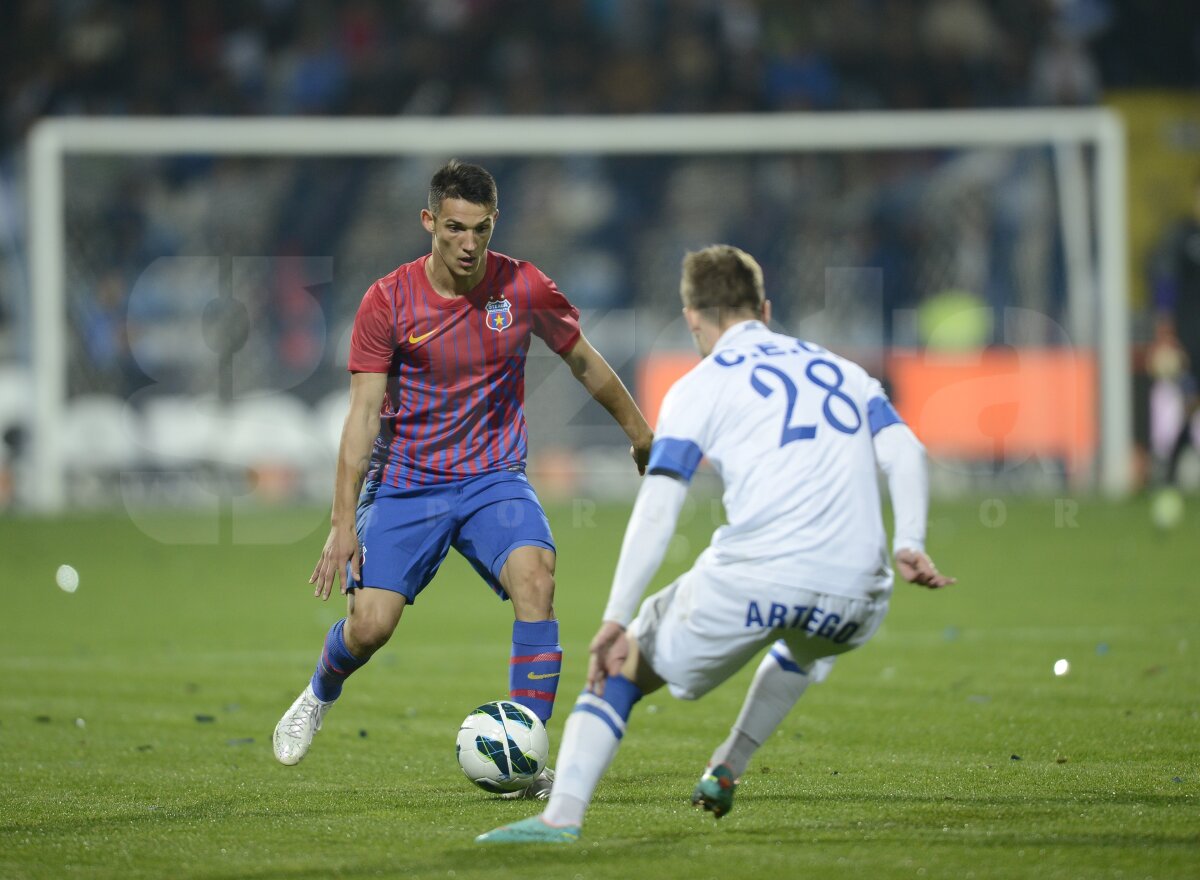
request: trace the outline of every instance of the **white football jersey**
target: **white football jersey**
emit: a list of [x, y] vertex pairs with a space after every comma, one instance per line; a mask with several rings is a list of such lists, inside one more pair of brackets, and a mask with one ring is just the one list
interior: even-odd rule
[[879, 430], [901, 421], [878, 383], [858, 365], [813, 344], [771, 331], [759, 321], [747, 321], [729, 328], [717, 342], [711, 354], [670, 388], [661, 408], [649, 470], [689, 480], [703, 456], [722, 477], [728, 524], [718, 529], [698, 565], [751, 565], [761, 578], [831, 594], [878, 599], [890, 593], [892, 583], [872, 438]]

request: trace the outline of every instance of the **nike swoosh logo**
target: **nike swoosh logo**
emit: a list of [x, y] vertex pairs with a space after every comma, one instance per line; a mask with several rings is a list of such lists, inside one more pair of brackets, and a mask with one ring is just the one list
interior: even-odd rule
[[420, 336], [411, 333], [407, 340], [411, 344], [418, 344], [438, 332], [441, 328], [439, 327]]
[[560, 675], [558, 672], [541, 674], [532, 672], [527, 674], [530, 680], [538, 680], [556, 677]]

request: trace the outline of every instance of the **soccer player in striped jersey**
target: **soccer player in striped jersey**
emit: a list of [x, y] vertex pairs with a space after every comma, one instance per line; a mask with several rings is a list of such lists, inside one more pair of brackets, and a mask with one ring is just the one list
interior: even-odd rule
[[[300, 762], [346, 679], [388, 641], [404, 612], [434, 576], [452, 545], [501, 598], [511, 599], [515, 618], [509, 667], [510, 696], [547, 722], [553, 709], [562, 655], [553, 605], [555, 548], [548, 521], [525, 474], [526, 426], [523, 411], [525, 362], [532, 335], [537, 335], [568, 364], [576, 378], [625, 430], [638, 471], [644, 473], [652, 439], [650, 428], [618, 376], [581, 334], [577, 310], [536, 266], [487, 249], [498, 217], [496, 185], [486, 169], [452, 160], [435, 173], [421, 221], [433, 240], [431, 252], [379, 279], [365, 295], [354, 322], [350, 352], [351, 396], [339, 451], [330, 534], [310, 580], [318, 597], [327, 600], [336, 584], [348, 596], [346, 617], [330, 628], [312, 680], [278, 724], [273, 739], [276, 758], [285, 765]], [[547, 777], [531, 786], [528, 796], [545, 796], [549, 788]]]
[[[931, 589], [954, 582], [938, 572], [924, 550], [927, 492], [923, 447], [893, 409], [879, 384], [857, 365], [816, 345], [770, 330], [761, 269], [749, 254], [720, 244], [686, 256], [681, 289], [685, 316], [703, 360], [671, 388], [663, 402], [646, 478], [632, 512], [600, 629], [591, 643], [588, 683], [565, 727], [556, 765], [558, 776], [544, 813], [480, 835], [481, 843], [575, 842], [594, 789], [616, 752], [635, 702], [665, 684], [678, 699], [697, 699], [723, 682], [769, 645], [730, 736], [716, 749], [691, 799], [719, 818], [730, 810], [737, 778], [808, 686], [825, 675], [833, 657], [866, 643], [886, 614], [893, 583], [875, 469], [886, 472], [895, 517], [894, 558], [903, 578]], [[688, 572], [635, 608], [666, 552], [692, 476], [703, 457], [722, 477], [727, 522]]]

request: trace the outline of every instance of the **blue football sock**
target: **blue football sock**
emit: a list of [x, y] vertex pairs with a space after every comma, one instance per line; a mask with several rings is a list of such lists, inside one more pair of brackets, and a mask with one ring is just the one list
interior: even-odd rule
[[559, 628], [557, 620], [533, 622], [514, 621], [509, 680], [511, 699], [529, 708], [545, 723], [551, 717], [561, 669], [562, 649], [559, 643]]
[[356, 670], [365, 664], [366, 660], [360, 660], [348, 651], [344, 642], [343, 631], [346, 621], [344, 617], [333, 625], [326, 637], [323, 650], [312, 679], [312, 689], [317, 698], [326, 702], [336, 700], [340, 695], [345, 679]]
[[626, 677], [620, 674], [605, 679], [603, 696], [598, 697], [587, 690], [582, 692], [575, 705], [574, 711], [588, 713], [600, 718], [607, 724], [616, 739], [624, 738], [624, 725], [630, 715], [633, 707], [643, 696], [641, 689]]

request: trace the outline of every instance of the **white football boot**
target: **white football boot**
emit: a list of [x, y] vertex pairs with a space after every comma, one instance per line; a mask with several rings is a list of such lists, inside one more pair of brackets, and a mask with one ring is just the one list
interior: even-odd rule
[[321, 701], [315, 696], [310, 682], [277, 724], [273, 737], [274, 754], [278, 761], [285, 765], [295, 765], [305, 756], [317, 731], [321, 729], [322, 719], [333, 703]]
[[505, 799], [532, 799], [544, 801], [549, 799], [551, 792], [555, 775], [553, 770], [547, 765], [530, 785], [525, 788], [500, 795]]

